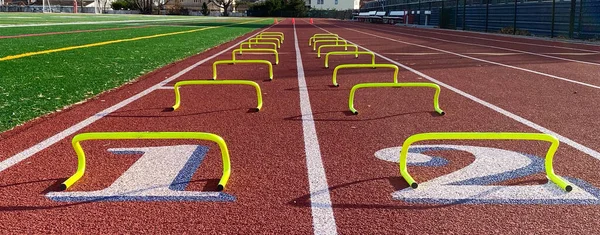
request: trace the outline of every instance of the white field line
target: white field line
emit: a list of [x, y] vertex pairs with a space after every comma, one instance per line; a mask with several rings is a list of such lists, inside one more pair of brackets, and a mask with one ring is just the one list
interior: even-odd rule
[[515, 52], [526, 54], [543, 57], [572, 62], [586, 64], [591, 65], [600, 66], [600, 63], [597, 63], [577, 60], [559, 57], [543, 54], [536, 53], [532, 52], [513, 49], [502, 47], [486, 45], [474, 43], [461, 42], [457, 41], [447, 40], [433, 37], [423, 36], [412, 34], [404, 33], [397, 31], [393, 31], [381, 29], [377, 29], [369, 28], [369, 29], [386, 32], [405, 35], [407, 36], [435, 40], [440, 41], [457, 44], [482, 47]]
[[102, 24], [106, 24], [135, 23], [156, 22], [160, 22], [183, 21], [206, 21], [206, 19], [160, 19], [156, 20], [134, 20], [112, 21], [100, 21], [78, 22], [74, 22], [52, 23], [30, 24], [18, 24], [4, 25], [0, 25], [0, 28], [27, 27], [47, 26], [70, 25], [83, 25]]
[[[228, 51], [237, 47], [242, 42], [246, 41], [260, 32], [257, 33], [229, 47], [224, 50], [202, 60], [184, 69], [159, 83], [133, 96], [97, 113], [78, 123], [54, 135], [43, 141], [38, 143], [31, 147], [1, 162], [0, 163], [0, 172], [1, 172], [36, 154], [41, 151], [56, 143], [77, 132], [95, 122], [107, 115], [137, 100], [154, 91], [159, 89], [168, 83], [180, 77], [186, 73], [212, 59]], [[271, 26], [259, 31], [261, 32], [273, 27]]]
[[[562, 142], [570, 146], [599, 160], [600, 160], [600, 152], [587, 147], [559, 134], [533, 122], [508, 111], [476, 97], [463, 91], [444, 83], [425, 74], [382, 55], [350, 41], [346, 39], [349, 43], [352, 43], [365, 50], [373, 52], [376, 55], [388, 61], [412, 72], [422, 77], [443, 87], [491, 109], [516, 121], [541, 132], [555, 136]], [[316, 27], [326, 32], [331, 33], [331, 32], [313, 24]]]
[[422, 45], [414, 43], [406, 42], [399, 40], [394, 39], [369, 33], [365, 33], [361, 31], [348, 28], [344, 27], [339, 27], [341, 28], [352, 31], [367, 35], [392, 41], [405, 44], [419, 47], [437, 51], [458, 56], [461, 57], [470, 59], [482, 62], [496, 65], [509, 68], [523, 71], [552, 78], [572, 83], [596, 89], [600, 89], [600, 86], [590, 84], [554, 75], [544, 73], [537, 71], [514, 66], [477, 58], [458, 53], [432, 47]]
[[301, 111], [307, 164], [311, 207], [313, 222], [313, 228], [314, 234], [337, 234], [337, 226], [334, 217], [328, 184], [320, 150], [320, 147], [314, 122], [309, 97], [298, 40], [295, 24], [294, 25], [294, 32], [296, 56], [298, 76], [298, 81], [300, 96], [300, 105]]

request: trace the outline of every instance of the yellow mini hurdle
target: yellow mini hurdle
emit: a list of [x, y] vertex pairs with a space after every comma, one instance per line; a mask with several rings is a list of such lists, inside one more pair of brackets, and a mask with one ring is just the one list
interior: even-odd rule
[[439, 106], [439, 100], [440, 88], [437, 84], [431, 83], [363, 83], [355, 85], [351, 88], [348, 104], [350, 111], [354, 114], [358, 114], [358, 111], [354, 107], [354, 99], [356, 90], [363, 88], [387, 87], [427, 87], [434, 88], [435, 90], [434, 98], [433, 99], [434, 109], [437, 113], [441, 115], [445, 115], [445, 113]]
[[281, 36], [283, 42], [284, 38], [284, 33], [280, 32], [273, 32], [265, 31], [267, 32], [262, 32], [258, 34], [261, 35], [277, 35]]
[[256, 109], [257, 113], [262, 107], [263, 103], [262, 99], [262, 95], [260, 87], [256, 82], [244, 80], [218, 80], [214, 81], [206, 80], [189, 80], [187, 81], [182, 81], [178, 82], [174, 85], [175, 99], [175, 103], [172, 107], [173, 111], [177, 110], [180, 106], [181, 100], [180, 94], [179, 87], [189, 85], [247, 85], [255, 87], [257, 98], [257, 105]]
[[314, 41], [319, 40], [328, 40], [343, 39], [337, 36], [320, 36], [318, 37], [311, 37], [311, 39], [309, 41], [309, 46], [311, 46]]
[[252, 48], [252, 45], [272, 45], [274, 50], [277, 50], [277, 44], [273, 42], [242, 42], [239, 49], [244, 49], [244, 45], [248, 45], [248, 48]]
[[[316, 47], [318, 43], [329, 43], [333, 42], [337, 43], [334, 45], [340, 45], [340, 42], [343, 42], [345, 46], [346, 45], [349, 45], [347, 41], [342, 39], [330, 39], [324, 40], [318, 39], [320, 40], [314, 41], [313, 46], [313, 51], [317, 49]], [[347, 48], [346, 49], [347, 51]]]
[[274, 54], [276, 59], [275, 64], [278, 64], [279, 62], [279, 55], [276, 49], [257, 48], [253, 49], [246, 48], [244, 49], [236, 49], [232, 51], [232, 60], [236, 61], [236, 52], [240, 52], [238, 53], [241, 54], [244, 52], [269, 52]]
[[333, 72], [333, 76], [332, 81], [334, 86], [338, 87], [339, 85], [337, 82], [337, 74], [339, 69], [354, 68], [390, 68], [394, 69], [394, 73], [393, 78], [394, 83], [398, 83], [397, 78], [399, 70], [398, 66], [391, 64], [344, 64], [336, 66]]
[[339, 38], [338, 34], [314, 34], [309, 40], [309, 46], [311, 46], [311, 42], [312, 42], [316, 39], [314, 38], [327, 37], [332, 37]]
[[533, 140], [550, 142], [551, 144], [546, 154], [545, 161], [545, 169], [547, 178], [564, 190], [568, 192], [572, 191], [573, 187], [566, 181], [554, 173], [553, 166], [553, 157], [559, 145], [559, 140], [552, 135], [540, 133], [507, 133], [485, 132], [444, 132], [440, 133], [424, 133], [412, 135], [404, 141], [400, 154], [399, 165], [401, 175], [410, 186], [415, 189], [418, 187], [418, 184], [407, 171], [407, 157], [409, 146], [416, 142], [431, 140]]
[[277, 44], [277, 48], [279, 48], [281, 47], [281, 43], [280, 39], [276, 38], [261, 38], [256, 37], [248, 39], [248, 42], [254, 42], [271, 41], [275, 41]]
[[220, 148], [222, 156], [223, 173], [219, 182], [217, 190], [222, 191], [226, 185], [231, 173], [230, 158], [227, 146], [224, 140], [219, 136], [211, 133], [197, 132], [99, 132], [95, 133], [84, 133], [76, 135], [72, 140], [72, 145], [78, 157], [78, 164], [76, 172], [74, 174], [61, 184], [61, 189], [65, 190], [71, 186], [80, 179], [85, 174], [86, 162], [85, 154], [80, 142], [90, 140], [125, 140], [154, 139], [187, 139], [206, 140], [216, 142]]
[[273, 67], [271, 62], [266, 60], [218, 60], [220, 61], [215, 61], [213, 64], [213, 80], [217, 80], [217, 65], [220, 64], [231, 64], [246, 63], [250, 63], [267, 64], [269, 68], [269, 76], [270, 80], [273, 80]]
[[284, 43], [284, 38], [283, 34], [269, 34], [261, 33], [256, 37], [261, 38], [271, 38], [276, 37], [280, 39], [281, 43]]
[[335, 48], [344, 47], [346, 51], [348, 47], [354, 48], [356, 50], [353, 52], [358, 52], [358, 46], [351, 44], [348, 44], [344, 45], [322, 45], [318, 47], [317, 54], [317, 58], [321, 58], [321, 49], [324, 48]]
[[350, 51], [334, 51], [332, 52], [328, 52], [325, 57], [325, 68], [329, 68], [329, 64], [328, 63], [330, 54], [331, 55], [355, 55], [356, 58], [358, 58], [359, 54], [371, 55], [372, 59], [372, 64], [375, 64], [375, 56], [373, 52], [365, 51], [352, 52]]

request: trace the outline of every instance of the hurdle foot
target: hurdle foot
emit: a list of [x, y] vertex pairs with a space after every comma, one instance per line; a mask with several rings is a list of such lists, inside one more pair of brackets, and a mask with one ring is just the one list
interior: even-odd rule
[[58, 188], [59, 191], [65, 191], [67, 188], [67, 186], [63, 183], [59, 185]]
[[172, 107], [167, 107], [169, 108], [166, 108], [162, 111], [165, 112], [172, 112], [176, 110]]
[[573, 190], [573, 187], [569, 185], [565, 187], [565, 191], [570, 192]]
[[358, 115], [358, 111], [353, 111], [352, 114], [354, 115]]
[[442, 111], [440, 114], [442, 116], [446, 115], [444, 114], [446, 113]]
[[217, 191], [219, 191], [220, 192], [224, 190], [224, 186], [219, 184], [217, 187]]
[[418, 183], [414, 182], [409, 186], [414, 189], [418, 188]]

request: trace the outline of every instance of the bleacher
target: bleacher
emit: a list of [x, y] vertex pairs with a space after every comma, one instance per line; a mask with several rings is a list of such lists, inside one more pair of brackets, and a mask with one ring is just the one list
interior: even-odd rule
[[395, 24], [398, 23], [403, 23], [406, 21], [404, 20], [406, 13], [405, 15], [405, 11], [390, 11], [390, 12], [387, 16], [383, 16], [383, 23]]

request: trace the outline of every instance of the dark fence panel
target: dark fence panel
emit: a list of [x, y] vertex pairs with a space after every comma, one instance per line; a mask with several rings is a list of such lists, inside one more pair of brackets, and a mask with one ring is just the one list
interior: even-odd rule
[[[532, 0], [436, 0], [432, 1], [410, 0], [397, 0], [394, 4], [382, 6], [373, 2], [368, 3], [361, 11], [395, 11], [404, 10], [412, 12], [417, 10], [421, 11], [428, 10], [432, 11], [427, 23], [441, 28], [469, 30], [487, 32], [499, 32], [503, 33], [557, 37], [569, 37], [585, 39], [592, 38], [600, 39], [600, 0], [576, 0], [573, 5], [571, 0]], [[414, 24], [425, 25], [425, 14], [416, 14]]]

